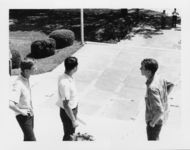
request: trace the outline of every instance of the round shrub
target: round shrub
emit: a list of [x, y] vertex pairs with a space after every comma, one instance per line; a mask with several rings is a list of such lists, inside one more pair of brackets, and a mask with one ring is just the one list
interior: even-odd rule
[[42, 58], [50, 56], [55, 54], [56, 43], [54, 39], [50, 38], [44, 40], [40, 40], [34, 41], [31, 45], [31, 55], [35, 58]]
[[12, 69], [15, 69], [20, 67], [21, 57], [21, 56], [19, 52], [20, 51], [15, 50], [11, 50], [12, 58]]
[[66, 47], [72, 45], [74, 41], [75, 37], [74, 32], [70, 30], [64, 29], [60, 29], [62, 30], [56, 30], [50, 33], [49, 37], [55, 39], [56, 43], [56, 48], [58, 49]]

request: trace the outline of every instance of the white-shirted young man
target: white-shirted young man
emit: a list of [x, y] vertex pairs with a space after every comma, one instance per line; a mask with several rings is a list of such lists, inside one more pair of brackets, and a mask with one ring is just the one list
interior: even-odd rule
[[72, 140], [71, 135], [73, 135], [75, 133], [75, 129], [78, 125], [77, 119], [78, 105], [78, 100], [77, 93], [74, 80], [73, 78], [73, 74], [77, 71], [78, 63], [78, 61], [76, 57], [67, 57], [64, 62], [65, 67], [65, 71], [64, 74], [61, 75], [58, 80], [58, 99], [57, 104], [60, 108], [60, 117], [62, 121], [63, 125], [64, 132], [63, 141], [70, 141]]
[[31, 96], [31, 90], [29, 80], [30, 76], [32, 73], [34, 69], [34, 65], [33, 61], [29, 60], [25, 60], [21, 62], [20, 66], [21, 70], [21, 74], [18, 76], [13, 85], [11, 96], [9, 100], [9, 108], [13, 110], [15, 112], [16, 116], [16, 118], [23, 132], [24, 136], [24, 141], [36, 141], [36, 139], [33, 131], [34, 125], [34, 117], [32, 101]]

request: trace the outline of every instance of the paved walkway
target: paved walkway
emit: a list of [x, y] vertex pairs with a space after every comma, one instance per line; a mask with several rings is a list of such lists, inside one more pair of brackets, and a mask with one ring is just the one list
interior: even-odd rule
[[[145, 82], [145, 78], [141, 76], [139, 68], [142, 59], [149, 57], [157, 59], [160, 65], [158, 72], [177, 85], [170, 97], [171, 107], [171, 111], [170, 118], [163, 130], [161, 138], [163, 140], [179, 139], [179, 133], [175, 131], [180, 131], [180, 89], [181, 91], [180, 82], [180, 49], [168, 47], [167, 48], [159, 47], [144, 47], [141, 45], [121, 43], [117, 44], [104, 44], [88, 42], [78, 52], [74, 54], [79, 60], [79, 68], [75, 76], [80, 99], [79, 110], [79, 114], [82, 119], [87, 122], [87, 126], [81, 125], [78, 129], [78, 131], [88, 131], [94, 135], [95, 135], [96, 140], [115, 141], [128, 140], [134, 140], [145, 141], [146, 139], [144, 116], [144, 104]], [[31, 76], [31, 79], [33, 99], [35, 108], [35, 132], [39, 141], [60, 141], [62, 137], [62, 127], [58, 109], [55, 105], [57, 98], [57, 77], [64, 72], [64, 65], [62, 64], [49, 73]], [[11, 129], [11, 132], [14, 133], [9, 140], [16, 140], [20, 141], [22, 138], [22, 134], [15, 120], [10, 117], [11, 125], [16, 127]]]

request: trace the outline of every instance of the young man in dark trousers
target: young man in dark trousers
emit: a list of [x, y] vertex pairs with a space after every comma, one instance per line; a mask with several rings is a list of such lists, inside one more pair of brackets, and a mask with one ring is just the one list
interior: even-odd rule
[[64, 132], [63, 141], [71, 141], [72, 139], [71, 135], [72, 136], [75, 132], [75, 129], [78, 125], [77, 119], [78, 105], [78, 101], [77, 92], [74, 79], [73, 80], [73, 75], [77, 70], [78, 65], [78, 61], [76, 57], [69, 57], [65, 59], [64, 63], [65, 67], [65, 71], [64, 74], [61, 75], [58, 80], [58, 97], [57, 106], [61, 107], [60, 108], [60, 117], [62, 121], [63, 125]]
[[33, 61], [29, 60], [25, 60], [21, 62], [20, 66], [21, 70], [21, 74], [18, 76], [13, 85], [11, 97], [9, 100], [9, 106], [16, 114], [16, 118], [23, 132], [24, 136], [24, 141], [36, 141], [36, 139], [33, 131], [34, 125], [34, 117], [32, 101], [31, 96], [31, 91], [29, 79], [35, 68], [34, 69], [34, 65]]
[[148, 140], [159, 140], [159, 135], [163, 124], [167, 118], [169, 110], [168, 101], [168, 95], [171, 91], [174, 85], [174, 84], [171, 83], [159, 77], [156, 73], [156, 72], [158, 68], [158, 64], [156, 60], [151, 58], [149, 59], [145, 59], [141, 62], [141, 66], [140, 71], [141, 69], [141, 74], [146, 77], [147, 81], [146, 82], [146, 94], [145, 98], [146, 108], [145, 116], [147, 125], [147, 136]]

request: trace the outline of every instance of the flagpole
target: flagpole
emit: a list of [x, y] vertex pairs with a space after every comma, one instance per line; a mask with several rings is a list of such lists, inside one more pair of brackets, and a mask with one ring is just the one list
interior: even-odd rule
[[83, 9], [81, 8], [80, 12], [81, 16], [80, 14], [81, 18], [80, 21], [81, 19], [81, 44], [84, 45], [84, 20]]

